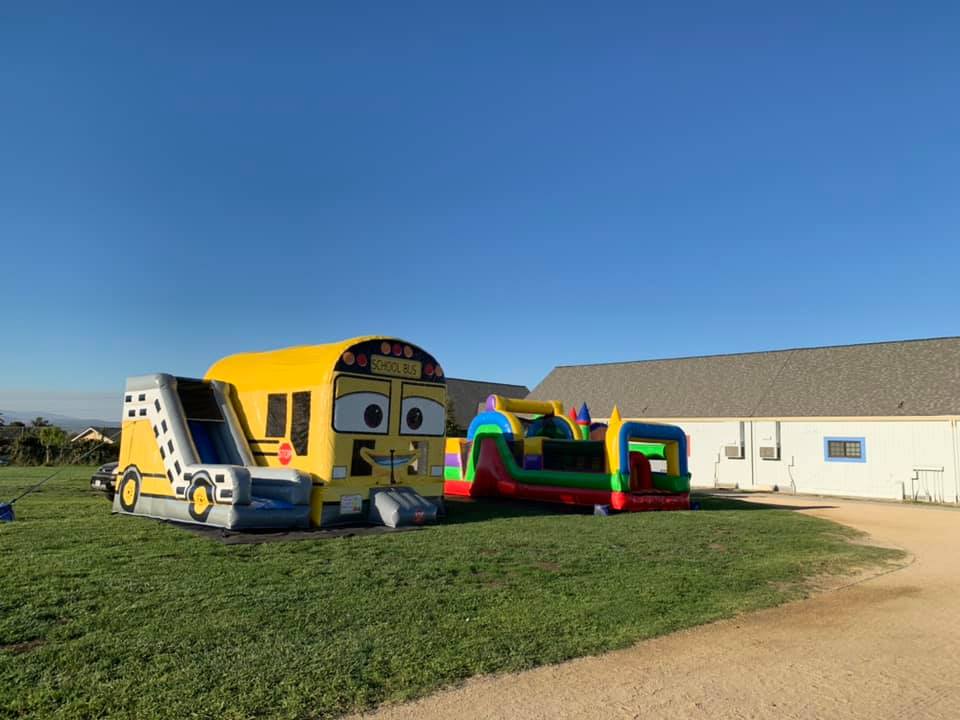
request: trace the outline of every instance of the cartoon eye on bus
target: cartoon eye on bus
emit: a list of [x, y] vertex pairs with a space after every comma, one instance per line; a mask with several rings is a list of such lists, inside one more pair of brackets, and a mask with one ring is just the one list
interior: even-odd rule
[[[132, 400], [130, 422], [124, 422], [115, 510], [235, 528], [269, 526], [316, 526], [367, 521], [391, 525], [432, 522], [442, 510], [446, 390], [444, 372], [434, 357], [410, 342], [376, 335], [335, 343], [229, 356], [213, 364], [203, 380], [155, 376], [128, 379], [127, 398], [145, 397], [144, 401]], [[152, 384], [166, 388], [163, 419], [140, 387]], [[175, 452], [164, 444], [170, 427], [178, 428], [178, 436], [171, 438]], [[136, 478], [125, 492], [123, 478]]]

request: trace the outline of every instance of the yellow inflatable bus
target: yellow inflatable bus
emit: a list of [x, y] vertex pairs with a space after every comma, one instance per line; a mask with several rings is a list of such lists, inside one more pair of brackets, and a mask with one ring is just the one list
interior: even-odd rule
[[340, 523], [369, 522], [396, 525], [432, 522], [442, 509], [446, 391], [444, 372], [434, 357], [409, 342], [389, 337], [367, 336], [330, 344], [233, 355], [214, 363], [202, 380], [161, 374], [128, 377], [114, 511], [231, 528], [323, 526]]
[[[443, 370], [434, 357], [409, 342], [387, 337], [362, 337], [331, 344], [234, 355], [218, 361], [207, 371], [207, 378], [227, 382], [235, 389], [241, 426], [255, 457], [266, 467], [293, 468], [312, 475], [311, 521], [315, 526], [368, 514], [371, 491], [379, 488], [404, 486], [437, 507], [443, 495], [443, 480], [446, 390]], [[411, 505], [412, 521], [431, 517], [431, 509], [408, 494], [401, 506]]]

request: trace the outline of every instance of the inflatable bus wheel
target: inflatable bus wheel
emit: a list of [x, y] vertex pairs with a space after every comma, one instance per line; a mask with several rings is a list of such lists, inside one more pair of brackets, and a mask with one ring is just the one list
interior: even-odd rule
[[130, 467], [125, 471], [118, 490], [122, 509], [127, 512], [134, 512], [136, 504], [139, 498], [141, 481], [139, 472], [134, 467]]
[[195, 476], [187, 494], [189, 505], [189, 513], [192, 518], [199, 522], [205, 522], [207, 519], [214, 505], [214, 492], [213, 485], [205, 475]]

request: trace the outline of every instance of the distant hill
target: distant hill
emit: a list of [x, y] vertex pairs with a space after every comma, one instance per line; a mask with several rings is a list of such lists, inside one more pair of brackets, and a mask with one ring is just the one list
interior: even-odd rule
[[21, 421], [28, 425], [37, 417], [42, 417], [52, 424], [60, 427], [68, 432], [78, 432], [90, 426], [99, 427], [119, 427], [121, 423], [118, 419], [113, 421], [90, 418], [78, 418], [52, 413], [47, 413], [39, 411], [10, 411], [0, 408], [0, 413], [8, 425], [15, 421]]

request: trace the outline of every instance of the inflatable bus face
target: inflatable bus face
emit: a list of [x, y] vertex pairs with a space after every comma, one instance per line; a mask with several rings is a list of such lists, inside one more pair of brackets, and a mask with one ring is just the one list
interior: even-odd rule
[[359, 518], [366, 510], [371, 488], [393, 485], [409, 486], [425, 497], [440, 499], [443, 489], [446, 389], [443, 371], [434, 357], [409, 342], [387, 337], [365, 337], [334, 344], [231, 356], [217, 363], [209, 369], [207, 377], [231, 383], [235, 387], [238, 413], [255, 458], [270, 467], [290, 467], [311, 473], [314, 484], [311, 502], [311, 517], [314, 525]]

